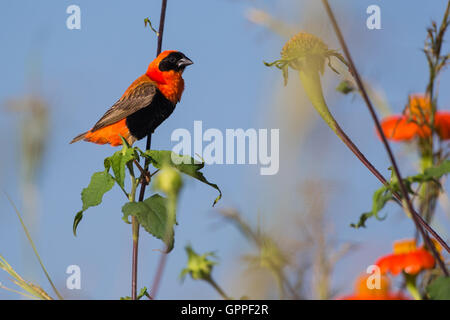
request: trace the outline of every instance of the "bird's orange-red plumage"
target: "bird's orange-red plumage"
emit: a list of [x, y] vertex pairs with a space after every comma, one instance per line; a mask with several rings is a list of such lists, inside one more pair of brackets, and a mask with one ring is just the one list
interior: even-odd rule
[[160, 54], [149, 66], [145, 75], [146, 75], [158, 84], [158, 89], [162, 92], [165, 97], [175, 104], [181, 100], [181, 97], [184, 90], [184, 81], [181, 73], [173, 70], [169, 71], [161, 72], [158, 67], [159, 63], [171, 53], [177, 51], [171, 50], [167, 50]]
[[150, 64], [145, 74], [136, 79], [127, 89], [120, 98], [105, 114], [96, 124], [92, 129], [74, 138], [71, 143], [81, 140], [87, 141], [99, 144], [109, 144], [113, 146], [117, 146], [122, 144], [121, 136], [131, 144], [143, 137], [144, 133], [147, 134], [146, 130], [152, 131], [171, 114], [176, 104], [180, 101], [184, 88], [184, 81], [182, 76], [185, 66], [193, 63], [181, 53], [174, 50], [168, 50], [163, 52], [154, 60]]
[[108, 143], [112, 146], [117, 146], [122, 144], [121, 136], [130, 143], [130, 132], [126, 124], [126, 118], [104, 128], [100, 129], [96, 131], [88, 131], [85, 135], [84, 140], [98, 144], [108, 144]]

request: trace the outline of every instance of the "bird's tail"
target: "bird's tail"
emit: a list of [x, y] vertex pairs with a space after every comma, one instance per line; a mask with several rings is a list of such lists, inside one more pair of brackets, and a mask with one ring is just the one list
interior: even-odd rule
[[74, 138], [73, 139], [70, 143], [71, 144], [79, 141], [85, 139], [88, 132], [86, 132], [81, 134], [80, 134]]
[[115, 123], [97, 130], [93, 131], [92, 129], [75, 137], [70, 143], [73, 143], [82, 140], [102, 145], [106, 144], [110, 144], [112, 146], [117, 146], [122, 145], [122, 137], [131, 145], [137, 140], [130, 132], [126, 124], [126, 118]]

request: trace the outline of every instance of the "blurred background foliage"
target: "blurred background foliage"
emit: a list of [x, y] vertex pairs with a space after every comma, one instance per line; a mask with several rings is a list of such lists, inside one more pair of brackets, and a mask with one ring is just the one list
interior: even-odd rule
[[[262, 61], [276, 58], [285, 40], [300, 30], [317, 35], [333, 49], [339, 46], [319, 1], [222, 0], [190, 2], [170, 0], [163, 47], [180, 49], [194, 60], [195, 68], [186, 72], [186, 91], [181, 104], [153, 139], [154, 148], [171, 149], [170, 134], [176, 128], [191, 128], [194, 120], [202, 120], [207, 128], [280, 128], [280, 171], [276, 176], [260, 177], [258, 168], [250, 166], [210, 166], [204, 170], [221, 188], [224, 195], [217, 209], [210, 209], [210, 200], [216, 192], [192, 182], [186, 183], [180, 196], [175, 246], [164, 274], [159, 298], [221, 298], [212, 290], [205, 290], [205, 284], [187, 279], [182, 285], [177, 277], [186, 264], [185, 244], [190, 243], [199, 253], [214, 251], [218, 258], [214, 270], [214, 279], [229, 296], [235, 298], [330, 299], [353, 290], [353, 280], [381, 255], [391, 251], [392, 240], [413, 235], [415, 229], [399, 208], [388, 204], [389, 217], [383, 222], [370, 222], [367, 229], [353, 230], [348, 225], [369, 207], [372, 194], [379, 184], [319, 119], [294, 76], [284, 88], [281, 74], [265, 68]], [[71, 1], [37, 3], [23, 0], [13, 4], [6, 2], [0, 6], [0, 40], [5, 43], [4, 76], [1, 81], [0, 100], [3, 105], [0, 120], [1, 141], [5, 151], [0, 170], [0, 187], [11, 195], [21, 211], [47, 267], [66, 298], [118, 298], [129, 293], [129, 229], [121, 222], [120, 205], [115, 199], [119, 192], [105, 199], [106, 206], [96, 211], [77, 239], [71, 234], [72, 214], [79, 206], [79, 189], [88, 182], [89, 174], [102, 167], [102, 160], [114, 149], [84, 144], [69, 147], [68, 140], [82, 128], [87, 127], [115, 101], [131, 79], [141, 74], [153, 56], [156, 39], [144, 26], [143, 19], [148, 16], [155, 21], [159, 14], [159, 1], [137, 1], [133, 5], [78, 1], [82, 11], [82, 31], [65, 30], [65, 10]], [[427, 81], [427, 64], [421, 50], [430, 19], [440, 19], [446, 0], [433, 1], [425, 9], [420, 1], [376, 1], [382, 9], [382, 30], [370, 31], [365, 27], [366, 8], [374, 2], [354, 0], [344, 3], [330, 0], [380, 116], [402, 111], [409, 93], [423, 91]], [[332, 112], [363, 152], [387, 175], [389, 164], [358, 94], [344, 96], [334, 90], [342, 80], [352, 81], [347, 71], [340, 67], [340, 77], [327, 70], [322, 82]], [[0, 200], [0, 252], [25, 279], [41, 284], [45, 283], [26, 241], [18, 223], [7, 200]], [[159, 241], [148, 239], [141, 242], [140, 282], [150, 287], [159, 257]], [[440, 197], [434, 225], [444, 238], [448, 240], [449, 201], [444, 192]], [[396, 146], [396, 153], [405, 173], [416, 172], [417, 155], [411, 145]], [[82, 272], [82, 291], [65, 290], [66, 269], [69, 264], [80, 265]], [[439, 101], [444, 109], [450, 102], [450, 93], [441, 89]], [[18, 298], [14, 293], [0, 291], [0, 299]], [[39, 56], [31, 49], [36, 41], [43, 45]], [[13, 21], [20, 14], [29, 25], [23, 26]], [[29, 56], [41, 58], [30, 69]], [[440, 81], [447, 84], [450, 79], [445, 72]]]

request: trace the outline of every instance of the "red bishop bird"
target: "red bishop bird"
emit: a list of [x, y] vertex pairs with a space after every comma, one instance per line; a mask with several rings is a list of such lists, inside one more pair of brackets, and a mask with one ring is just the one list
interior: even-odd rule
[[112, 106], [90, 130], [75, 137], [70, 143], [82, 140], [99, 144], [109, 144], [114, 147], [122, 144], [121, 135], [130, 145], [151, 133], [165, 120], [171, 115], [176, 105], [180, 101], [184, 88], [184, 82], [182, 75], [185, 68], [194, 63], [180, 51], [169, 50], [161, 53], [156, 59], [151, 62], [146, 72], [132, 83], [117, 102]]

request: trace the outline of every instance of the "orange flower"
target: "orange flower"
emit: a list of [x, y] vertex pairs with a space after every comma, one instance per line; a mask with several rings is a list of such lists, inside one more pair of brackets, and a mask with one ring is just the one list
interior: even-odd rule
[[391, 274], [396, 275], [403, 271], [408, 274], [414, 275], [425, 269], [430, 269], [434, 267], [435, 263], [434, 257], [423, 247], [417, 249], [415, 240], [405, 240], [394, 242], [393, 248], [394, 253], [381, 257], [375, 264], [379, 266], [382, 273], [390, 272]]
[[[396, 115], [384, 118], [381, 125], [386, 138], [394, 141], [407, 141], [417, 137], [426, 138], [431, 136], [432, 132], [428, 122], [431, 115], [431, 103], [429, 97], [422, 95], [416, 94], [409, 97], [409, 103], [403, 115]], [[450, 112], [441, 111], [435, 113], [434, 125], [437, 133], [442, 140], [450, 139]]]
[[390, 290], [390, 283], [389, 278], [385, 276], [381, 276], [381, 277], [378, 289], [375, 284], [371, 282], [370, 275], [361, 275], [357, 280], [355, 284], [355, 294], [338, 298], [340, 300], [407, 300], [409, 299], [399, 292], [397, 293], [392, 293]]

